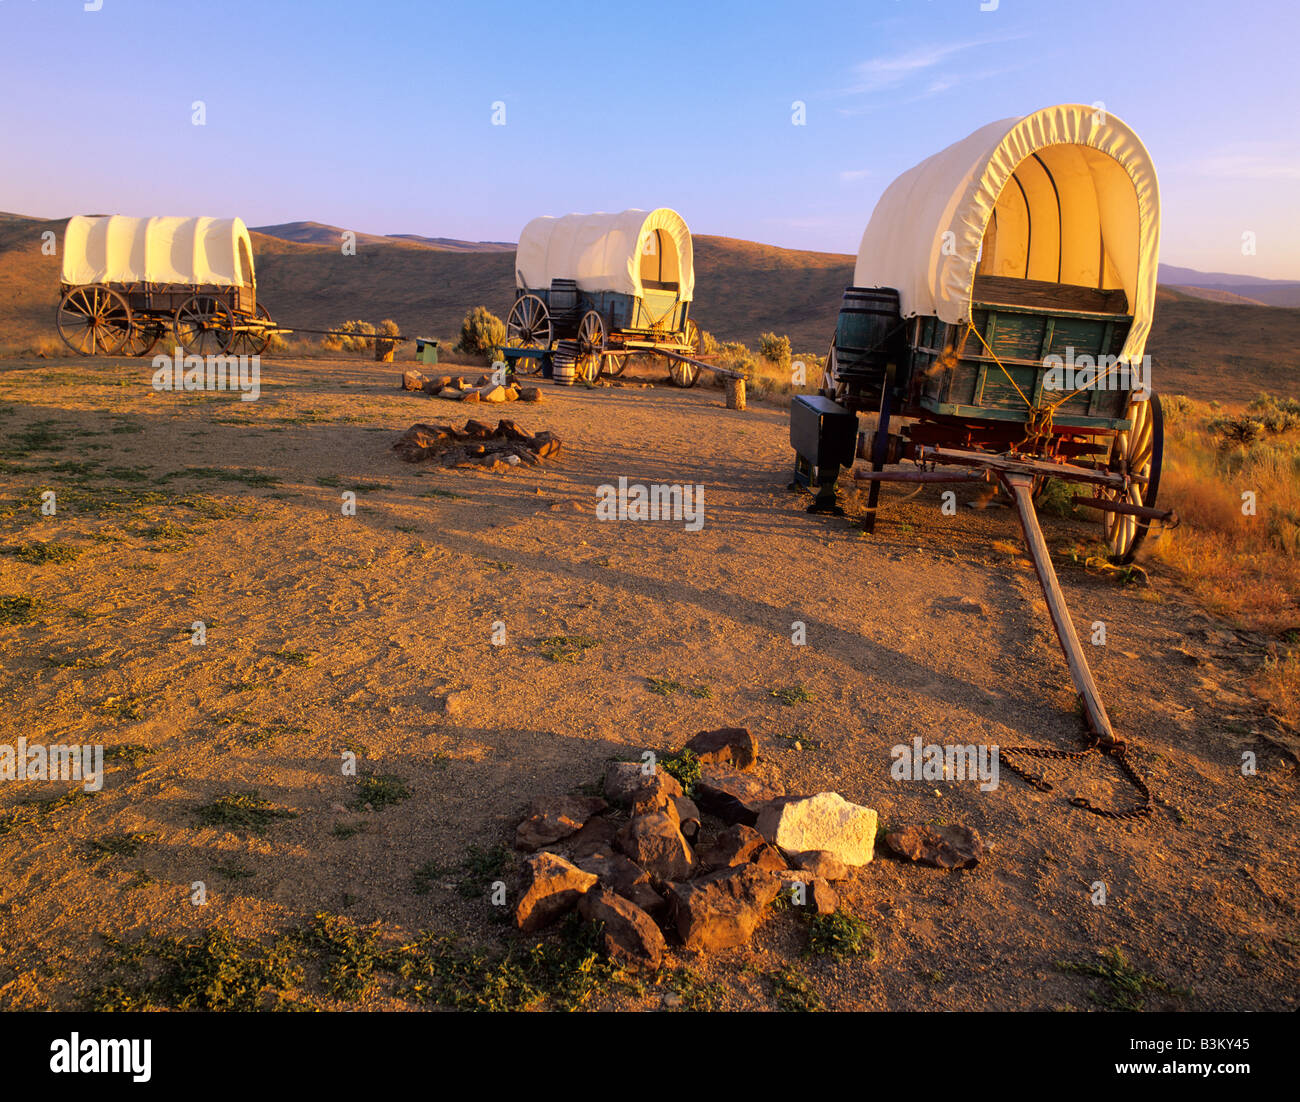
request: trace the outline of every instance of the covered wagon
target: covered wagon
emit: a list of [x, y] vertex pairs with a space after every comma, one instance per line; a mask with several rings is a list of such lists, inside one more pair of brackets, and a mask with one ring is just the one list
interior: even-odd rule
[[[620, 375], [630, 355], [678, 352], [694, 355], [698, 345], [698, 328], [688, 316], [695, 286], [691, 234], [683, 218], [673, 210], [661, 208], [652, 211], [629, 210], [618, 213], [575, 214], [532, 219], [521, 232], [516, 255], [516, 297], [507, 319], [507, 346], [502, 352], [520, 374], [536, 373], [552, 355], [557, 374], [568, 373], [592, 382], [602, 373]], [[674, 381], [686, 386], [695, 382], [695, 368], [674, 366]]]
[[[1014, 502], [1095, 746], [1115, 756], [1146, 800], [1132, 815], [1150, 814], [1151, 798], [1141, 779], [1123, 762], [1124, 742], [1115, 738], [1061, 593], [1034, 506], [1034, 497], [1049, 478], [1081, 488], [1072, 499], [1102, 517], [1113, 563], [1129, 564], [1152, 524], [1177, 523], [1173, 513], [1156, 508], [1163, 446], [1162, 415], [1144, 354], [1155, 307], [1160, 220], [1159, 189], [1152, 161], [1138, 136], [1120, 119], [1094, 107], [1066, 104], [990, 124], [905, 172], [884, 191], [862, 236], [852, 286], [845, 290], [820, 395], [796, 397], [791, 406], [791, 440], [796, 453], [796, 485], [819, 488], [811, 511], [836, 511], [835, 484], [841, 467], [871, 486], [863, 527], [874, 527], [879, 483], [987, 482], [997, 486]], [[1002, 753], [1070, 757], [1060, 752], [1004, 747]], [[1075, 804], [1107, 815], [1079, 796]]]
[[852, 286], [845, 290], [822, 392], [839, 406], [867, 416], [864, 453], [876, 470], [903, 459], [931, 465], [953, 448], [1047, 461], [1034, 488], [1051, 472], [1068, 478], [1070, 464], [1110, 473], [1116, 480], [1093, 484], [1114, 562], [1129, 563], [1150, 526], [1159, 483], [1163, 436], [1159, 400], [1151, 389], [1145, 349], [1155, 304], [1160, 205], [1155, 169], [1139, 137], [1119, 118], [1089, 106], [1062, 105], [990, 124], [916, 166], [893, 182], [879, 201], [861, 240]]
[[275, 328], [269, 313], [257, 300], [251, 236], [241, 219], [165, 217], [74, 216], [65, 230], [61, 293], [55, 322], [64, 341], [81, 355], [146, 355], [169, 329], [187, 354], [261, 354]]

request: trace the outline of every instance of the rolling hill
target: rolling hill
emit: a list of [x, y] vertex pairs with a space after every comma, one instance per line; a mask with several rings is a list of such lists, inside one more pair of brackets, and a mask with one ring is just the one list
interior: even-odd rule
[[[353, 231], [358, 244], [374, 245], [392, 243], [405, 243], [458, 252], [514, 252], [514, 242], [472, 242], [449, 238], [431, 237], [409, 234], [377, 235]], [[308, 221], [257, 227], [250, 227], [250, 231], [296, 243], [329, 245], [338, 248], [346, 230], [340, 227]]]
[[[513, 300], [513, 247], [496, 243], [459, 243], [488, 248], [454, 248], [409, 238], [359, 234], [356, 256], [341, 254], [336, 228], [315, 223], [290, 223], [291, 231], [324, 239], [305, 243], [253, 232], [260, 299], [283, 324], [309, 329], [329, 329], [350, 318], [395, 319], [403, 333], [454, 341], [466, 310], [480, 303], [503, 317]], [[1259, 287], [1252, 283], [1235, 286], [1236, 301], [1208, 301], [1191, 290], [1161, 286], [1149, 349], [1158, 389], [1205, 399], [1246, 400], [1262, 390], [1300, 398], [1300, 310], [1239, 301], [1255, 297]], [[761, 331], [789, 334], [796, 352], [823, 353], [830, 341], [843, 289], [852, 280], [852, 256], [792, 250], [724, 237], [695, 235], [697, 297], [691, 314], [717, 338], [756, 344]], [[50, 229], [61, 246], [64, 221], [0, 215], [0, 346], [18, 353], [40, 339], [58, 339], [52, 322], [60, 278], [60, 257], [42, 255], [40, 234]]]
[[1159, 280], [1161, 284], [1171, 285], [1192, 295], [1210, 300], [1227, 302], [1238, 301], [1250, 304], [1287, 307], [1300, 307], [1300, 282], [1216, 272], [1203, 272], [1193, 269], [1164, 264], [1159, 264]]

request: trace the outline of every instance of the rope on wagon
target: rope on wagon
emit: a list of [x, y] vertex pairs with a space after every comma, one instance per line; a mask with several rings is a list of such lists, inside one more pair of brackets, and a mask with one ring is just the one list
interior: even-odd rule
[[1025, 404], [1028, 412], [1025, 437], [1019, 443], [1032, 445], [1035, 441], [1044, 440], [1051, 436], [1055, 406], [1037, 406], [1027, 397], [977, 328], [971, 323], [967, 323], [967, 332], [974, 332], [989, 356], [999, 368]]

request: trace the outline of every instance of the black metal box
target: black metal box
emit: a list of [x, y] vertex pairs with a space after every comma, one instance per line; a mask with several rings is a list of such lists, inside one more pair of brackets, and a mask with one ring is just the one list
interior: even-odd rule
[[858, 419], [856, 414], [822, 395], [795, 395], [790, 405], [790, 442], [798, 456], [819, 471], [825, 468], [852, 467], [855, 456]]

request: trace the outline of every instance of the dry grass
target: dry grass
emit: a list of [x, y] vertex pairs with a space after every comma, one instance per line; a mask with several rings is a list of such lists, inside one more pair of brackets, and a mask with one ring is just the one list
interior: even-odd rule
[[[818, 393], [821, 384], [824, 358], [810, 353], [793, 354], [789, 363], [773, 360], [761, 354], [756, 354], [741, 342], [723, 342], [718, 345], [716, 361], [719, 365], [748, 372], [747, 393], [751, 400], [766, 401], [778, 406], [788, 406], [792, 395]], [[700, 384], [722, 389], [725, 383], [724, 377], [704, 371]], [[794, 380], [798, 364], [802, 366], [802, 383], [796, 384]]]
[[0, 343], [0, 358], [15, 359], [34, 357], [43, 359], [72, 357], [74, 353], [59, 336], [37, 335], [29, 339]]
[[[1300, 429], [1270, 415], [1277, 405], [1261, 397], [1249, 407], [1223, 407], [1176, 397], [1166, 400], [1166, 444], [1160, 499], [1177, 509], [1182, 526], [1164, 534], [1151, 551], [1154, 559], [1173, 571], [1203, 606], [1240, 627], [1281, 637], [1286, 646], [1300, 642]], [[1254, 679], [1253, 687], [1279, 718], [1293, 723], [1300, 710], [1300, 662], [1294, 652], [1284, 652]], [[1232, 429], [1246, 420], [1263, 418], [1282, 431], [1263, 431], [1250, 443], [1240, 443]], [[1243, 512], [1243, 494], [1254, 493], [1254, 516]]]

